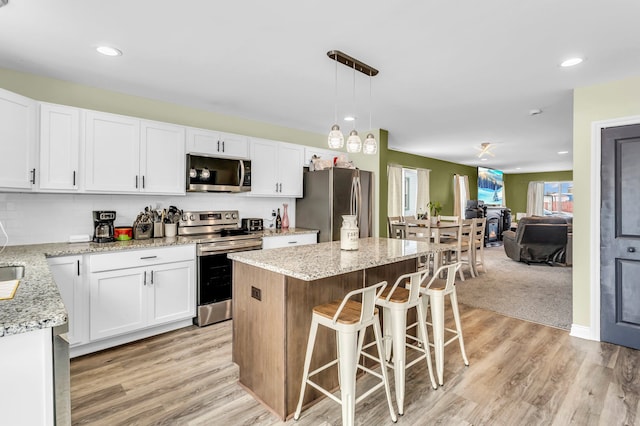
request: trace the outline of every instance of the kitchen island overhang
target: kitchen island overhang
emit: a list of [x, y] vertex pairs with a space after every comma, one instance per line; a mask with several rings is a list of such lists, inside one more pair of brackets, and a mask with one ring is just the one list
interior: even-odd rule
[[[417, 271], [418, 257], [446, 250], [446, 246], [411, 240], [376, 238], [359, 239], [359, 249], [355, 251], [341, 251], [339, 241], [311, 245], [259, 251], [231, 253], [227, 256], [234, 261], [233, 274], [233, 360], [239, 367], [239, 383], [283, 420], [293, 416], [299, 394], [312, 310], [314, 306], [343, 298], [349, 291], [383, 281], [393, 283], [400, 274]], [[327, 343], [315, 347], [311, 370], [335, 358], [336, 354], [335, 339], [332, 333], [322, 328], [318, 331], [318, 340]], [[316, 379], [327, 389], [338, 389], [337, 371], [330, 369]], [[309, 405], [324, 395], [314, 389], [306, 392], [304, 404]]]

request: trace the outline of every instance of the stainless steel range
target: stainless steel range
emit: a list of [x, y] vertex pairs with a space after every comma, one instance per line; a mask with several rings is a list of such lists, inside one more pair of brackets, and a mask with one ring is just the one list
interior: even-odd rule
[[195, 211], [193, 212], [183, 212], [182, 219], [178, 225], [178, 236], [195, 240], [197, 251], [197, 316], [195, 323], [199, 326], [203, 326], [228, 319], [232, 317], [231, 301], [232, 297], [232, 263], [227, 257], [227, 253], [241, 251], [262, 249], [262, 233], [252, 233], [240, 228], [240, 222], [238, 211]]

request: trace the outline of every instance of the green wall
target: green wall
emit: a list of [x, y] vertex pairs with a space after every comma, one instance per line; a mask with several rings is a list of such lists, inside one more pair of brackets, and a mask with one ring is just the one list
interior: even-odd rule
[[573, 259], [573, 316], [574, 324], [593, 327], [590, 316], [590, 289], [593, 270], [600, 266], [591, 264], [591, 249], [597, 249], [599, 243], [596, 229], [591, 225], [596, 222], [595, 216], [599, 216], [598, 200], [593, 200], [596, 189], [592, 187], [592, 180], [598, 181], [600, 174], [599, 165], [592, 156], [597, 149], [592, 150], [592, 122], [607, 120], [625, 117], [632, 117], [640, 122], [640, 76], [622, 80], [578, 89], [574, 91], [573, 132], [574, 184]]
[[557, 172], [523, 173], [519, 174], [504, 174], [505, 186], [505, 196], [506, 206], [511, 209], [514, 220], [517, 212], [526, 212], [528, 184], [532, 181], [543, 181], [547, 182], [558, 181], [573, 181], [573, 171], [559, 171]]
[[380, 212], [379, 231], [380, 235], [387, 236], [387, 229], [386, 220], [381, 219], [387, 217], [388, 191], [388, 180], [386, 176], [387, 165], [395, 164], [411, 168], [417, 168], [430, 169], [430, 200], [435, 201], [440, 201], [443, 207], [441, 214], [446, 215], [452, 215], [454, 203], [453, 186], [453, 174], [468, 175], [469, 181], [470, 199], [477, 197], [477, 168], [401, 152], [387, 149], [387, 143], [388, 137], [383, 138], [381, 134], [381, 138], [385, 143], [380, 145], [380, 172], [383, 176], [380, 180]]

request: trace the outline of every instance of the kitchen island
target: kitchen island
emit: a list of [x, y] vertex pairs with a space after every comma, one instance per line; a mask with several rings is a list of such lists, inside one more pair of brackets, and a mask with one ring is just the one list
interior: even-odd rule
[[[444, 250], [445, 246], [410, 240], [378, 238], [359, 239], [359, 249], [355, 251], [341, 251], [339, 241], [314, 245], [267, 250], [233, 253], [228, 255], [233, 261], [233, 360], [239, 367], [239, 382], [283, 420], [292, 416], [298, 400], [309, 329], [314, 306], [342, 298], [351, 290], [385, 281], [392, 285], [400, 274], [417, 271], [417, 257]], [[325, 343], [316, 345], [311, 366], [312, 370], [336, 357], [335, 338], [328, 330], [321, 327], [318, 331], [317, 340]], [[337, 373], [333, 367], [315, 377], [320, 384], [329, 389], [338, 388]], [[308, 387], [304, 402], [305, 406], [324, 396], [320, 392]]]

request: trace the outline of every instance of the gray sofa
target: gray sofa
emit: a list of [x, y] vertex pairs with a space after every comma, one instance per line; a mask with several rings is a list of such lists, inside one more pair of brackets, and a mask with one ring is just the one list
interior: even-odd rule
[[527, 263], [537, 262], [556, 263], [567, 263], [567, 247], [571, 224], [565, 217], [545, 216], [523, 217], [519, 222], [516, 231], [505, 231], [502, 235], [505, 252], [510, 259]]

